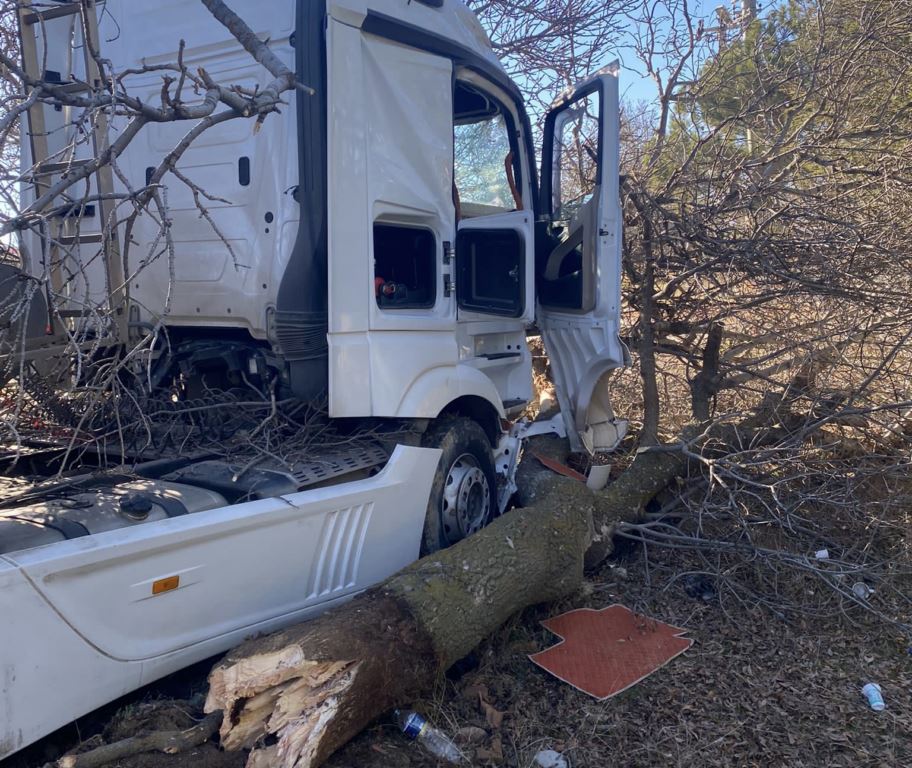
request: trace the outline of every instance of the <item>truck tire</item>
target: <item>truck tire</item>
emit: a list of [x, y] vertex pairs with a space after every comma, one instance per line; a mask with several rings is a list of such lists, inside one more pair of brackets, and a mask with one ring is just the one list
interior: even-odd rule
[[458, 417], [443, 419], [432, 425], [425, 434], [422, 443], [425, 447], [441, 448], [442, 452], [430, 494], [422, 539], [421, 555], [426, 555], [452, 545], [483, 527], [494, 517], [497, 503], [496, 483], [492, 447], [484, 431], [478, 423], [468, 418]]

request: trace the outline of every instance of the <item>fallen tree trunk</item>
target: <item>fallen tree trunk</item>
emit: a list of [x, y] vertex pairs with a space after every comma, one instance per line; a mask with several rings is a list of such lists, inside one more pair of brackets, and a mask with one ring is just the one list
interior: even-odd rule
[[[528, 506], [508, 513], [472, 537], [448, 549], [423, 558], [368, 592], [312, 621], [245, 643], [231, 653], [212, 670], [206, 712], [222, 710], [221, 740], [225, 749], [252, 748], [247, 766], [315, 767], [379, 715], [430, 690], [439, 674], [468, 653], [512, 615], [529, 605], [557, 600], [579, 589], [585, 564], [594, 565], [610, 553], [610, 532], [614, 523], [635, 518], [644, 503], [665, 487], [686, 464], [680, 453], [657, 451], [640, 454], [629, 469], [605, 490], [595, 495], [579, 482], [555, 475], [525, 458], [519, 480]], [[565, 443], [548, 439], [537, 442], [536, 449], [562, 459], [566, 457]]]

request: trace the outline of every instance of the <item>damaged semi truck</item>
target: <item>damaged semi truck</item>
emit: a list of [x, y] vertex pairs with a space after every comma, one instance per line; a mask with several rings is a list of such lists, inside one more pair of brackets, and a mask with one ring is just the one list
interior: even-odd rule
[[[540, 180], [532, 131], [519, 90], [498, 60], [478, 20], [459, 0], [235, 0], [231, 6], [314, 93], [298, 92], [256, 132], [249, 120], [228, 121], [204, 133], [182, 156], [180, 172], [220, 199], [208, 205], [211, 221], [201, 218], [186, 184], [168, 186], [171, 254], [148, 262], [128, 279], [103, 231], [104, 202], [66, 214], [54, 244], [40, 230], [20, 232], [20, 265], [0, 264], [0, 297], [23, 293], [54, 257], [66, 280], [34, 295], [27, 315], [4, 318], [11, 337], [25, 339], [23, 356], [47, 356], [52, 323], [74, 330], [107, 304], [122, 302], [123, 332], [134, 339], [156, 327], [165, 331], [148, 365], [147, 381], [180, 399], [246, 378], [306, 403], [325, 397], [331, 422], [374, 425], [368, 436], [278, 462], [137, 454], [120, 458], [117, 472], [93, 470], [56, 479], [4, 468], [0, 487], [0, 759], [125, 692], [229, 648], [249, 636], [310, 617], [376, 583], [420, 556], [470, 535], [507, 506], [523, 428], [511, 424], [532, 397], [528, 328], [537, 325], [549, 356], [567, 436], [576, 450], [609, 451], [623, 436], [626, 424], [611, 413], [606, 374], [626, 362], [619, 336], [621, 217], [618, 183], [618, 88], [616, 67], [608, 67], [559, 97], [545, 119]], [[96, 87], [79, 52], [83, 36], [97, 33], [103, 51], [132, 93], [153, 101], [163, 86], [154, 65], [175, 60], [183, 37], [183, 63], [252, 90], [270, 77], [201, 3], [108, 1], [23, 3], [19, 14], [24, 56], [43, 63], [43, 77], [90, 91]], [[71, 110], [44, 99], [23, 122], [22, 168], [37, 164], [45, 185], [92, 158], [93, 143], [74, 141]], [[114, 190], [131, 178], [138, 188], [187, 130], [185, 123], [147, 125], [121, 156]], [[159, 223], [143, 214], [130, 234], [131, 242], [152, 251]], [[21, 190], [24, 210], [38, 196], [40, 182], [26, 179]]]

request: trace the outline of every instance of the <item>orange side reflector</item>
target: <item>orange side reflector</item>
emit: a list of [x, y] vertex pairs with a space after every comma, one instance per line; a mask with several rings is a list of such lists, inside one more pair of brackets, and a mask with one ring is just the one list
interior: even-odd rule
[[175, 575], [160, 579], [153, 582], [152, 587], [152, 594], [155, 595], [161, 594], [165, 592], [174, 590], [179, 587], [180, 579], [179, 575]]

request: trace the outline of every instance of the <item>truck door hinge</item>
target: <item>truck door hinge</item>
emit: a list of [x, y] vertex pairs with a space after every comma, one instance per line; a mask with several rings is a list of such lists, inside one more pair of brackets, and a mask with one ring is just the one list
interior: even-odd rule
[[453, 247], [451, 241], [443, 241], [443, 265], [449, 265], [452, 261], [455, 255]]
[[454, 287], [451, 276], [450, 274], [444, 274], [443, 277], [444, 297], [450, 297], [454, 292]]

